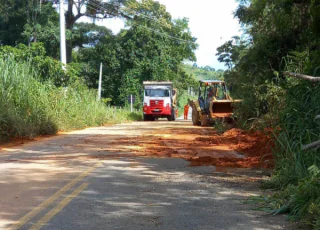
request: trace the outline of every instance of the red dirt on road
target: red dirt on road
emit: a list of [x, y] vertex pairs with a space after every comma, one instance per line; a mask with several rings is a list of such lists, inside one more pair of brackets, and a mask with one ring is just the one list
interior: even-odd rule
[[195, 127], [191, 126], [179, 126], [166, 127], [158, 129], [149, 134], [134, 138], [122, 139], [111, 143], [110, 150], [120, 149], [120, 146], [126, 146], [126, 151], [131, 148], [133, 154], [137, 156], [152, 157], [165, 157], [182, 158], [190, 161], [190, 166], [196, 166], [213, 165], [221, 167], [256, 168], [269, 168], [273, 167], [272, 149], [274, 146], [272, 139], [265, 133], [260, 131], [252, 132], [245, 131], [238, 129], [231, 129], [220, 135], [212, 128]]
[[[73, 146], [71, 142], [69, 147], [101, 146], [101, 150], [97, 151], [98, 155], [89, 157], [103, 158], [114, 157], [117, 152], [120, 156], [155, 157], [164, 157], [181, 158], [190, 161], [190, 166], [195, 166], [214, 165], [220, 167], [257, 168], [269, 168], [273, 167], [272, 147], [274, 147], [274, 143], [268, 132], [260, 132], [262, 131], [251, 132], [233, 128], [222, 134], [218, 134], [212, 127], [202, 128], [204, 127], [195, 127], [188, 123], [182, 122], [173, 123], [160, 121], [156, 124], [158, 128], [144, 135], [135, 137], [122, 137], [106, 144], [104, 139], [97, 137], [90, 137], [82, 139], [83, 143], [79, 145]], [[32, 139], [18, 139], [8, 144], [0, 146], [0, 148], [9, 148], [36, 140], [41, 140], [48, 137], [39, 137]], [[68, 135], [68, 133], [59, 133], [59, 135]], [[144, 121], [143, 126], [149, 126]]]
[[[202, 156], [198, 157], [191, 157], [190, 160], [192, 166], [210, 165], [214, 165], [222, 167], [256, 168], [269, 168], [273, 167], [272, 147], [274, 147], [274, 143], [268, 134], [260, 131], [252, 132], [245, 131], [238, 129], [231, 129], [220, 135], [214, 131], [208, 132], [207, 137], [195, 138], [195, 144], [204, 146], [198, 149]], [[212, 152], [219, 151], [219, 149], [228, 149], [243, 154], [245, 158], [235, 158], [231, 156], [221, 157], [216, 158]]]
[[192, 165], [197, 165], [206, 164], [206, 162], [219, 166], [226, 167], [256, 168], [269, 168], [273, 167], [273, 163], [272, 148], [274, 147], [274, 143], [270, 136], [266, 133], [260, 131], [252, 132], [245, 131], [238, 129], [233, 129], [226, 131], [223, 135], [213, 134], [210, 138], [210, 142], [208, 143], [211, 147], [218, 144], [221, 145], [226, 145], [231, 149], [240, 153], [244, 154], [245, 158], [241, 159], [231, 158], [225, 157], [227, 158], [209, 159], [201, 159], [201, 157], [197, 159], [191, 159]]

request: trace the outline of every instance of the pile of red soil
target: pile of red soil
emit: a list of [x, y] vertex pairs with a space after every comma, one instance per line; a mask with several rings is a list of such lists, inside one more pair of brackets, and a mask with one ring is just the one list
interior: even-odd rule
[[214, 165], [222, 167], [254, 168], [273, 168], [273, 160], [272, 151], [274, 144], [269, 131], [265, 130], [265, 132], [259, 131], [251, 132], [238, 129], [230, 129], [221, 135], [215, 134], [210, 137], [204, 137], [196, 138], [196, 140], [201, 142], [205, 142], [205, 144], [213, 147], [218, 145], [221, 146], [228, 146], [228, 148], [237, 152], [242, 153], [245, 157], [240, 159], [238, 158], [213, 158], [209, 156], [194, 158], [190, 158], [191, 164], [192, 166], [209, 165]]
[[262, 157], [247, 157], [243, 159], [227, 158], [220, 158], [204, 157], [200, 157], [198, 158], [190, 159], [191, 163], [190, 165], [193, 166], [200, 166], [213, 165], [221, 167], [240, 168], [270, 168], [274, 165], [273, 164], [272, 160], [264, 160], [260, 158]]

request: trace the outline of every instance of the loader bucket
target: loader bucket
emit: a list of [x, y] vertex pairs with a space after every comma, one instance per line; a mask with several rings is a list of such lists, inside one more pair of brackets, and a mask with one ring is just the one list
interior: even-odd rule
[[220, 101], [216, 101], [212, 102], [212, 106], [211, 115], [212, 118], [220, 118], [231, 117], [233, 113], [233, 109], [232, 104], [233, 102], [229, 100], [222, 100]]

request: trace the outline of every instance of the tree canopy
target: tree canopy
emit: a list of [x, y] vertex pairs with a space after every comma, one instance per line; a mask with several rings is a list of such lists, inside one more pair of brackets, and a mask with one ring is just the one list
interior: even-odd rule
[[[166, 9], [164, 5], [152, 0], [111, 0], [107, 1], [95, 0], [68, 0], [66, 7], [66, 27], [68, 66], [68, 74], [77, 75], [84, 80], [89, 87], [97, 88], [100, 62], [103, 64], [103, 97], [112, 99], [112, 104], [124, 105], [128, 94], [134, 94], [138, 96], [143, 80], [167, 80], [174, 81], [181, 90], [186, 89], [190, 84], [194, 84], [194, 79], [191, 75], [186, 73], [183, 67], [183, 61], [197, 61], [194, 52], [197, 48], [196, 38], [193, 37], [189, 29], [187, 18], [173, 19], [171, 15]], [[5, 49], [5, 53], [27, 53], [28, 46], [35, 50], [41, 49], [41, 55], [32, 56], [24, 55], [27, 57], [39, 59], [40, 63], [49, 63], [60, 56], [59, 51], [60, 40], [59, 33], [59, 16], [57, 10], [57, 1], [20, 0], [1, 1], [0, 10], [0, 28], [1, 32], [0, 39], [2, 45], [15, 46], [21, 43], [27, 46], [19, 45], [17, 50]], [[102, 19], [119, 17], [125, 20], [126, 26], [117, 35], [107, 28], [91, 23], [78, 23], [78, 20], [83, 17], [94, 19]], [[45, 64], [41, 65], [46, 69], [44, 73], [50, 72]], [[55, 80], [58, 84], [62, 82]], [[35, 46], [31, 44], [39, 44]]]
[[283, 75], [281, 74], [283, 70], [287, 70], [314, 75], [319, 66], [320, 54], [320, 38], [319, 34], [320, 22], [320, 2], [312, 0], [301, 1], [295, 0], [261, 0], [257, 1], [253, 0], [238, 0], [239, 5], [235, 13], [235, 16], [244, 29], [245, 33], [242, 37], [234, 37], [217, 49], [217, 55], [219, 60], [224, 63], [229, 69], [225, 76], [229, 83], [235, 86], [236, 90], [237, 96], [247, 98], [250, 103], [254, 100], [257, 107], [253, 110], [255, 114], [248, 114], [249, 117], [257, 115], [256, 111], [261, 111], [257, 114], [262, 114], [267, 111], [270, 103], [266, 101], [269, 85], [274, 84], [279, 85], [281, 83], [285, 84]]
[[[169, 80], [178, 82], [186, 89], [188, 86], [182, 83], [192, 81], [192, 77], [184, 73], [182, 66], [182, 61], [187, 60], [191, 61], [195, 60], [194, 50], [197, 48], [196, 39], [192, 37], [188, 27], [188, 21], [185, 19], [173, 20], [170, 14], [166, 11], [164, 6], [151, 0], [145, 0], [138, 4], [131, 2], [130, 9], [125, 13], [134, 19], [127, 21], [127, 28], [122, 30], [117, 36], [107, 32], [105, 28], [99, 27], [92, 27], [91, 31], [96, 30], [94, 34], [95, 44], [94, 46], [81, 49], [76, 53], [78, 62], [89, 63], [89, 67], [94, 71], [89, 72], [87, 67], [83, 69], [83, 74], [92, 86], [96, 85], [96, 69], [100, 62], [104, 63], [104, 87], [103, 96], [113, 98], [113, 102], [124, 103], [128, 94], [134, 94], [138, 95], [141, 88], [142, 81], [149, 80]], [[97, 39], [100, 34], [104, 34], [101, 40]], [[82, 28], [86, 27], [89, 28], [89, 24], [85, 25], [81, 24]], [[146, 17], [151, 17], [152, 14], [152, 19]], [[143, 17], [138, 15], [144, 15]]]

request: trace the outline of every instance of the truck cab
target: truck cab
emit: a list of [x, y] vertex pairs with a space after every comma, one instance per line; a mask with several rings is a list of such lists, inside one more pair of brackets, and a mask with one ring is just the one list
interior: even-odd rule
[[176, 99], [176, 90], [174, 90], [172, 82], [143, 82], [144, 93], [143, 106], [143, 112], [144, 120], [147, 121], [155, 120], [157, 118], [166, 118], [170, 121], [175, 120]]

